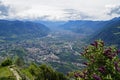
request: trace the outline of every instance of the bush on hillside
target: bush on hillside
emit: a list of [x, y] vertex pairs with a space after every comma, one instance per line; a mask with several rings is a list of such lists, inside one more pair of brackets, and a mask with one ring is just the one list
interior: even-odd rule
[[4, 66], [2, 67], [12, 65], [12, 60], [8, 58], [4, 60], [1, 64], [1, 66]]
[[64, 76], [66, 75], [62, 75], [64, 74], [58, 72], [54, 70], [50, 67], [44, 64], [39, 66], [35, 65], [37, 64], [32, 63], [29, 67], [29, 71], [32, 75], [33, 77], [34, 75], [34, 80], [69, 80]]
[[15, 65], [21, 67], [25, 66], [25, 64], [24, 60], [17, 56], [16, 57], [16, 58], [14, 62]]
[[83, 63], [83, 64], [87, 66], [86, 67], [82, 72], [78, 73], [76, 72], [74, 75], [75, 78], [76, 76], [76, 80], [82, 80], [80, 79], [85, 80], [120, 80], [120, 60], [118, 56], [119, 52], [120, 53], [119, 49], [118, 51], [117, 48], [113, 47], [106, 47], [104, 46], [104, 42], [100, 40], [96, 41], [90, 45], [86, 48], [84, 49], [83, 53], [80, 54], [88, 61]]

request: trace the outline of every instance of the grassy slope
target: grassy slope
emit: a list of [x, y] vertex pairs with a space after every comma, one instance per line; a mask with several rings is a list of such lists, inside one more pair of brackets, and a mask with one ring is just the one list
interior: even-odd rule
[[8, 67], [0, 67], [0, 80], [15, 80], [15, 78], [13, 74], [9, 69]]
[[0, 77], [4, 77], [13, 76], [12, 72], [10, 71], [8, 67], [1, 67], [0, 70]]
[[20, 71], [31, 80], [34, 80], [34, 78], [31, 74], [28, 69], [24, 69]]
[[[16, 80], [16, 78], [15, 78], [13, 73], [12, 73], [8, 67], [0, 67], [0, 80]], [[31, 80], [34, 80], [34, 78], [31, 74], [28, 69], [22, 69], [20, 72], [26, 76]]]

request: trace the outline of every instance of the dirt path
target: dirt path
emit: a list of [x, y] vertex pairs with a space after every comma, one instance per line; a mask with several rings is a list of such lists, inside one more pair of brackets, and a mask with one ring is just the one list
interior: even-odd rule
[[16, 78], [16, 80], [21, 80], [21, 78], [19, 74], [14, 68], [10, 67], [9, 68], [13, 73]]

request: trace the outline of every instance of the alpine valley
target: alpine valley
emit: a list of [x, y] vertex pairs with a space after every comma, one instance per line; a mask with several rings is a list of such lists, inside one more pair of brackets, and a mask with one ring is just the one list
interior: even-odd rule
[[85, 66], [82, 64], [84, 61], [84, 60], [80, 55], [82, 48], [88, 44], [88, 41], [93, 41], [97, 39], [101, 39], [107, 43], [109, 44], [120, 46], [119, 40], [120, 18], [114, 18], [114, 19], [106, 21], [91, 21], [85, 20], [67, 21], [69, 22], [61, 21], [54, 22], [52, 21], [17, 21], [0, 20], [0, 61], [4, 59], [6, 56], [14, 58], [16, 56], [18, 56], [24, 60], [26, 64], [28, 64], [32, 62], [37, 62], [35, 63], [40, 64], [45, 63], [50, 65], [55, 69], [61, 72], [66, 73], [70, 71], [81, 69]]

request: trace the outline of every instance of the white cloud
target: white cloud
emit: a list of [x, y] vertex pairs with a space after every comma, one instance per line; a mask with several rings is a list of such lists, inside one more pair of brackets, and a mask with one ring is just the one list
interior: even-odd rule
[[9, 8], [10, 10], [9, 6], [4, 4], [0, 1], [0, 17], [4, 17], [9, 15]]
[[107, 14], [111, 16], [112, 15], [120, 15], [120, 5], [107, 5], [108, 11], [108, 13]]
[[[119, 13], [118, 9], [113, 9], [114, 7], [114, 5], [118, 5], [120, 2], [120, 0], [105, 0], [107, 1], [101, 0], [93, 0], [95, 1], [89, 0], [2, 0], [2, 4], [1, 2], [0, 5], [0, 18], [15, 19], [32, 19], [55, 20], [68, 20], [73, 19], [71, 20], [80, 19], [86, 19], [99, 20], [108, 19], [112, 18], [116, 16], [118, 16], [120, 15], [116, 13]], [[2, 7], [1, 4], [3, 5]], [[4, 5], [4, 9], [3, 7]], [[114, 16], [113, 14], [114, 12]], [[4, 13], [4, 17], [3, 15]], [[110, 14], [112, 15], [109, 15]]]
[[65, 17], [68, 21], [69, 19], [74, 20], [80, 20], [89, 19], [93, 18], [93, 16], [88, 14], [87, 13], [83, 11], [79, 11], [74, 9], [65, 9], [63, 10], [64, 12]]

